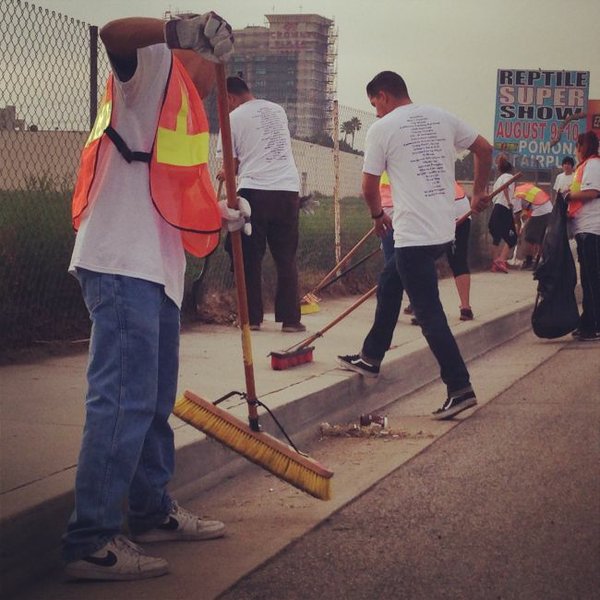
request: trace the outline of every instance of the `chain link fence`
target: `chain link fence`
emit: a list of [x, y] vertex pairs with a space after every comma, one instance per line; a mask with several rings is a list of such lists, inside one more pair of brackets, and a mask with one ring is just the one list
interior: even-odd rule
[[[87, 338], [90, 325], [76, 280], [66, 273], [74, 240], [70, 217], [70, 203], [80, 152], [94, 118], [110, 67], [96, 27], [20, 0], [1, 0], [0, 11], [0, 165], [0, 360], [12, 354], [13, 350], [42, 343]], [[301, 215], [298, 259], [301, 293], [309, 292], [334, 265], [338, 254], [347, 252], [372, 225], [359, 195], [364, 135], [375, 116], [340, 106], [338, 124], [334, 130], [334, 113], [327, 105], [329, 128], [320, 139], [293, 139], [293, 151], [302, 182], [301, 195], [313, 194], [321, 203], [313, 215]], [[207, 260], [189, 259], [186, 277], [186, 296], [182, 316], [184, 324], [194, 320], [229, 321], [236, 310], [229, 258], [221, 247]], [[331, 293], [363, 291], [374, 284], [381, 264], [374, 258], [331, 287]], [[275, 267], [267, 255], [264, 267], [265, 291], [274, 288]], [[214, 174], [219, 166], [215, 158], [216, 132], [211, 133], [209, 166]], [[216, 106], [214, 95], [205, 100], [211, 123], [215, 123]], [[334, 147], [339, 145], [338, 178], [334, 168]], [[364, 248], [365, 254], [378, 246], [375, 237]], [[339, 236], [335, 234], [336, 215], [339, 220]]]
[[[0, 361], [10, 357], [15, 349], [60, 341], [86, 339], [89, 334], [89, 321], [76, 280], [66, 273], [75, 237], [70, 218], [70, 202], [81, 149], [95, 116], [109, 70], [109, 62], [98, 36], [98, 28], [21, 0], [1, 0], [0, 11], [0, 165]], [[313, 214], [301, 214], [298, 259], [301, 294], [309, 292], [373, 225], [360, 195], [362, 162], [366, 134], [376, 115], [326, 100], [322, 105], [324, 127], [292, 140], [293, 152], [301, 180], [301, 196], [312, 194], [321, 203]], [[206, 260], [189, 257], [182, 320], [185, 325], [194, 321], [231, 322], [235, 317], [235, 297], [229, 257], [221, 246]], [[383, 262], [377, 254], [326, 290], [331, 294], [364, 292], [374, 284]], [[486, 266], [490, 256], [486, 214], [473, 221], [471, 240], [471, 263], [474, 268]], [[205, 100], [211, 128], [209, 166], [213, 175], [220, 167], [216, 158], [217, 123], [215, 94]], [[276, 277], [273, 262], [267, 253], [263, 271], [267, 309]], [[457, 176], [469, 194], [471, 188], [472, 160], [457, 161]], [[272, 90], [255, 90], [257, 97], [278, 97], [284, 95], [288, 80], [271, 80]], [[524, 177], [548, 188], [556, 173], [547, 174], [531, 166]], [[354, 265], [379, 246], [373, 235], [353, 260]], [[294, 119], [302, 123], [302, 114], [296, 111]], [[529, 165], [516, 164], [519, 170]]]

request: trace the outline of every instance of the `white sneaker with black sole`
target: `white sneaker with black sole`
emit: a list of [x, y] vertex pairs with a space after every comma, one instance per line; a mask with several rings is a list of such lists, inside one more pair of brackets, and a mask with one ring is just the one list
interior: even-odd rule
[[441, 420], [450, 419], [461, 412], [476, 405], [477, 403], [476, 397], [474, 391], [471, 389], [450, 396], [441, 407], [433, 413], [435, 420]]
[[358, 354], [356, 355], [346, 355], [337, 357], [339, 365], [344, 369], [354, 371], [366, 377], [375, 378], [379, 375], [380, 367], [365, 360]]
[[65, 574], [72, 579], [110, 580], [137, 580], [161, 576], [168, 573], [168, 563], [164, 559], [147, 555], [141, 548], [122, 535], [118, 535], [113, 538], [97, 552], [78, 560], [67, 563], [65, 567]]
[[195, 541], [213, 539], [224, 536], [226, 529], [224, 523], [216, 520], [209, 520], [203, 519], [182, 508], [175, 503], [171, 512], [167, 517], [163, 524], [144, 532], [137, 534], [132, 534], [131, 537], [135, 542], [142, 543], [147, 543], [169, 541]]

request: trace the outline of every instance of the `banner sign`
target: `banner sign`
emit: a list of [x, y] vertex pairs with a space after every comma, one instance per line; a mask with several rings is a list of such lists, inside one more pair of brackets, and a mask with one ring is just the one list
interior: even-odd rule
[[588, 99], [587, 131], [593, 130], [600, 139], [600, 99]]
[[560, 168], [563, 156], [575, 156], [575, 144], [578, 134], [585, 130], [585, 120], [573, 120], [566, 126], [559, 142], [555, 146], [551, 144], [565, 118], [578, 112], [587, 110], [589, 86], [589, 71], [555, 71], [512, 69], [499, 69], [497, 75], [497, 93], [494, 138], [494, 151], [519, 156], [521, 165], [548, 169], [553, 167]]

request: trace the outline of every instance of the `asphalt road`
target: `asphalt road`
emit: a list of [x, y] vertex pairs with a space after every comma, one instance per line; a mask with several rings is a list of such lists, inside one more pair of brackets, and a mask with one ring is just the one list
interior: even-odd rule
[[600, 345], [571, 343], [422, 452], [218, 597], [222, 600], [437, 599], [599, 599], [600, 591]]

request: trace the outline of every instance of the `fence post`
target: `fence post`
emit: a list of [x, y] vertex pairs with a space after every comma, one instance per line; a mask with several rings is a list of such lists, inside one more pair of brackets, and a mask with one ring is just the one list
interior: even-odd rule
[[90, 130], [92, 129], [96, 118], [97, 110], [98, 86], [98, 27], [91, 25], [89, 28], [89, 39], [90, 77], [89, 84], [90, 100], [89, 104], [90, 110]]
[[339, 112], [338, 101], [334, 100], [333, 105], [334, 155], [333, 153], [334, 171], [334, 188], [333, 192], [334, 214], [335, 244], [335, 260], [338, 264], [341, 259], [341, 227], [340, 204], [340, 170], [339, 166], [340, 161], [339, 140]]

